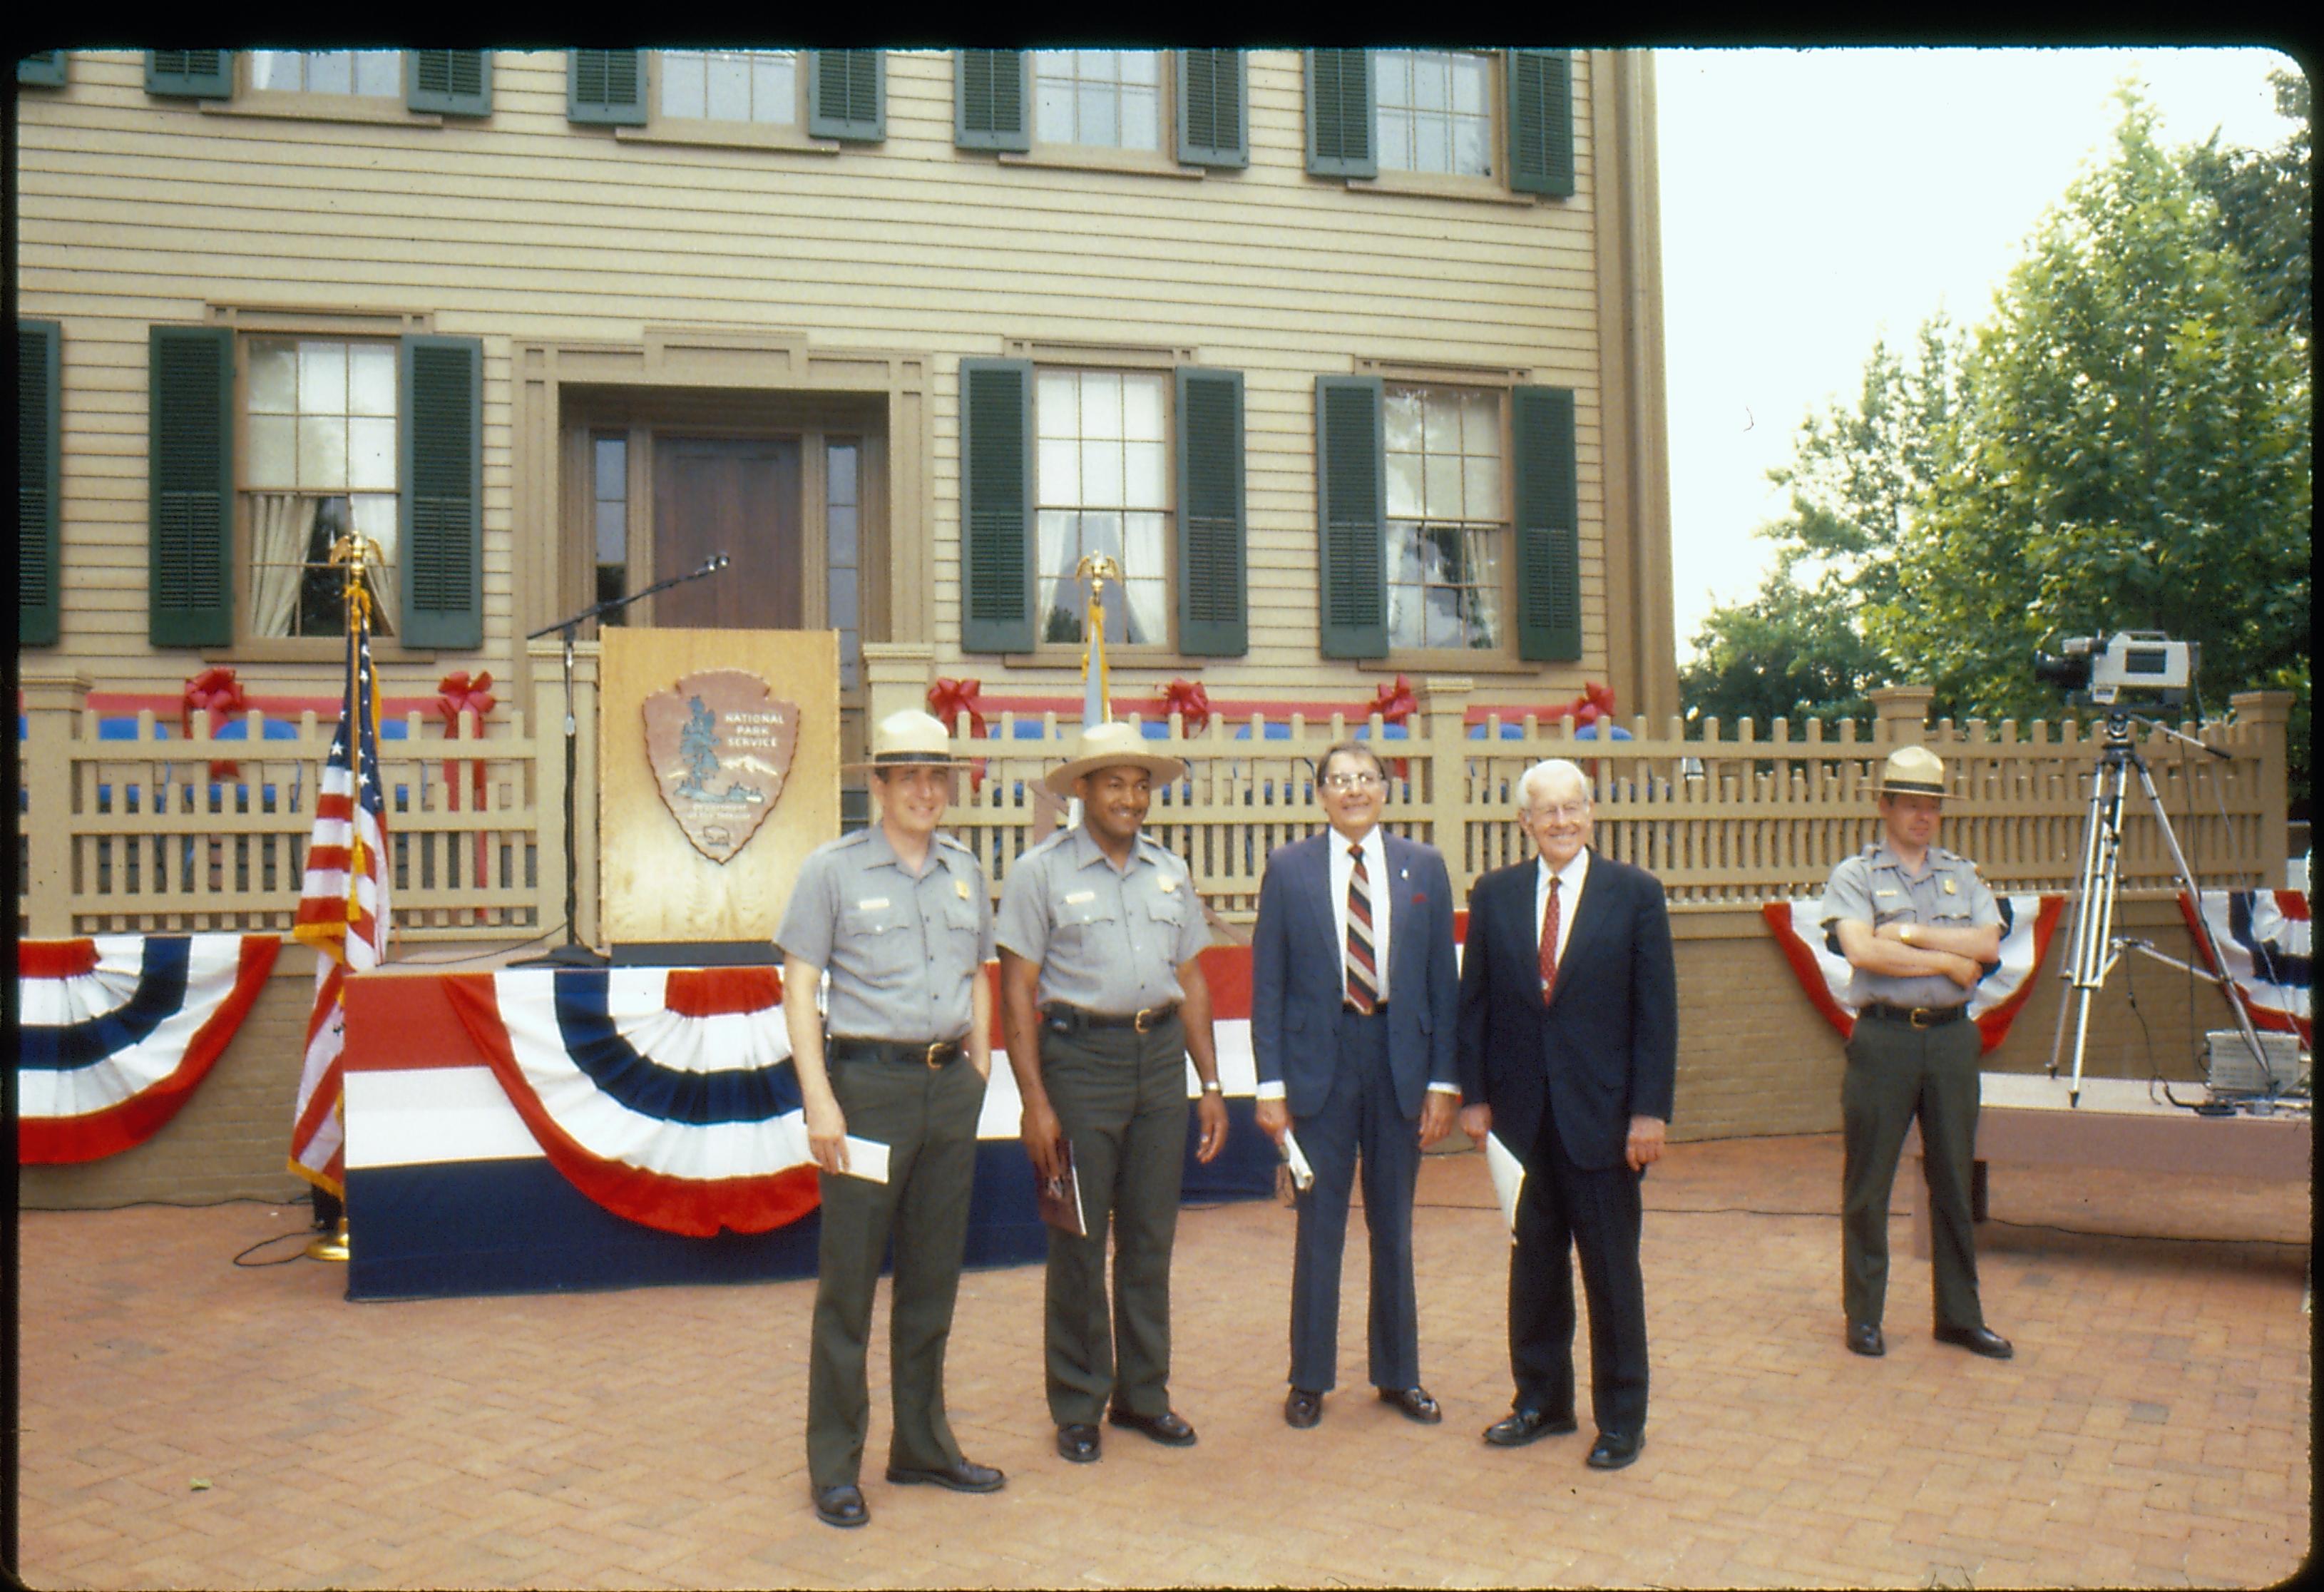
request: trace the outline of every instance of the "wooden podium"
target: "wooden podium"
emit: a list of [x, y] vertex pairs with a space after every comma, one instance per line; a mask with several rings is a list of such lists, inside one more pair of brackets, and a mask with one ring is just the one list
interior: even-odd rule
[[838, 651], [835, 631], [606, 628], [601, 636], [599, 765], [600, 924], [616, 963], [773, 960], [771, 939], [807, 854], [839, 833]]

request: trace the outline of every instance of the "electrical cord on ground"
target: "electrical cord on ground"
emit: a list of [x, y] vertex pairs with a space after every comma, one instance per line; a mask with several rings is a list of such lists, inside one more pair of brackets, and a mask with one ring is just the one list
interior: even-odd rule
[[231, 1264], [244, 1269], [258, 1269], [291, 1263], [309, 1257], [302, 1249], [280, 1259], [253, 1262], [244, 1258], [258, 1251], [290, 1240], [311, 1240], [315, 1229], [305, 1228], [274, 1236], [254, 1244], [234, 1256]]

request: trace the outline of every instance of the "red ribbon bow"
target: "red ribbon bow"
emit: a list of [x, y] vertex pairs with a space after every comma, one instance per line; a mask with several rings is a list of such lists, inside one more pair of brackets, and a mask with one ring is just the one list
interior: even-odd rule
[[[439, 680], [436, 708], [445, 725], [447, 738], [456, 732], [462, 712], [475, 713], [480, 735], [485, 719], [496, 705], [496, 699], [490, 690], [493, 681], [490, 671], [479, 671], [472, 680], [465, 671], [450, 673]], [[487, 778], [483, 758], [471, 759], [473, 789], [481, 805]], [[447, 758], [444, 775], [447, 784], [456, 786], [456, 761]]]
[[1584, 693], [1571, 703], [1552, 709], [1545, 717], [1553, 722], [1571, 715], [1578, 727], [1595, 724], [1602, 719], [1611, 727], [1616, 715], [1616, 701], [1611, 689], [1598, 681], [1586, 682]]
[[[968, 718], [972, 737], [982, 740], [988, 736], [987, 723], [976, 700], [981, 691], [982, 679], [939, 677], [931, 685], [926, 698], [930, 712], [944, 723], [947, 734], [956, 734], [959, 718], [964, 715]], [[973, 761], [970, 771], [972, 793], [981, 789], [984, 770], [983, 759]]]
[[[215, 739], [227, 714], [246, 712], [250, 706], [232, 666], [212, 666], [185, 682], [181, 695], [180, 732], [190, 738], [192, 714], [197, 711], [204, 711], [208, 733]], [[208, 765], [212, 778], [233, 777], [238, 771], [238, 764], [230, 761], [217, 761]]]
[[[1417, 703], [1406, 676], [1400, 673], [1390, 682], [1383, 682], [1378, 687], [1371, 701], [1365, 709], [1366, 716], [1378, 713], [1386, 725], [1403, 725], [1416, 709]], [[1408, 759], [1396, 758], [1388, 761], [1388, 771], [1392, 778], [1402, 780], [1409, 776]]]
[[1163, 699], [1165, 714], [1176, 713], [1181, 716], [1184, 734], [1191, 738], [1207, 727], [1212, 716], [1210, 703], [1205, 688], [1200, 683], [1179, 678], [1170, 681], [1165, 690]]

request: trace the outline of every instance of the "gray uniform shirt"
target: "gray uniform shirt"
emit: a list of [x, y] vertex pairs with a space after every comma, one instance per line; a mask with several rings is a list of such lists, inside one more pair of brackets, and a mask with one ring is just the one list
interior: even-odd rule
[[[1969, 860], [1940, 847], [1929, 847], [1923, 874], [1910, 877], [1885, 838], [1843, 860], [1832, 871], [1822, 898], [1822, 922], [1828, 932], [1837, 921], [1852, 920], [1877, 928], [1900, 921], [1949, 928], [1970, 928], [2002, 922], [1997, 903]], [[1852, 967], [1848, 999], [1858, 1007], [1869, 1001], [1929, 1008], [1964, 1005], [1971, 995], [1946, 976], [1936, 975], [1905, 977], [1875, 974]]]
[[779, 950], [829, 970], [827, 1031], [834, 1035], [926, 1043], [959, 1038], [972, 1026], [971, 983], [994, 952], [991, 909], [984, 878], [972, 852], [939, 834], [918, 879], [904, 867], [879, 824], [816, 847], [803, 865], [775, 939]]
[[1077, 826], [1026, 852], [1008, 872], [999, 909], [996, 933], [1000, 946], [1039, 966], [1038, 1001], [1061, 1002], [1102, 1014], [1125, 1015], [1184, 998], [1176, 969], [1207, 946], [1212, 939], [1183, 860], [1140, 834], [1127, 868], [1118, 872], [1084, 826]]

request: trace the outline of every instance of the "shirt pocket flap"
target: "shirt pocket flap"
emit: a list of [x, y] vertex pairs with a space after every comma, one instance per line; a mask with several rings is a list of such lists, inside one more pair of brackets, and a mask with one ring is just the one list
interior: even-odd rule
[[1057, 902], [1055, 912], [1056, 923], [1062, 929], [1112, 921], [1115, 915], [1113, 902], [1099, 893], [1074, 893]]
[[876, 903], [851, 902], [843, 912], [843, 932], [849, 935], [877, 936], [901, 930], [909, 925], [908, 916], [902, 905], [884, 900]]

